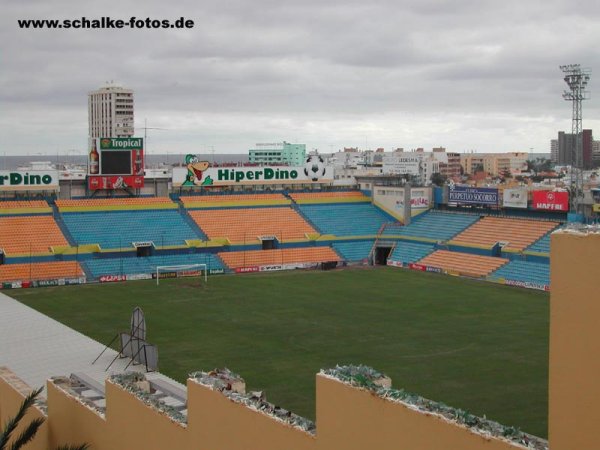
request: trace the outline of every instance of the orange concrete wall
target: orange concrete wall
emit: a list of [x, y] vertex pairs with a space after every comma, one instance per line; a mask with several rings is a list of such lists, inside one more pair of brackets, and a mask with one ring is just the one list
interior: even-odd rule
[[[21, 404], [25, 397], [31, 390], [27, 385], [8, 369], [0, 367], [0, 432], [8, 420], [15, 416]], [[37, 434], [37, 439], [23, 448], [26, 450], [47, 450], [46, 442], [48, 441], [48, 423], [42, 425]], [[20, 425], [12, 434], [13, 438], [19, 435], [30, 422], [35, 418], [45, 418], [45, 415], [35, 407], [31, 407], [28, 412], [20, 423]]]
[[549, 407], [549, 439], [552, 450], [600, 450], [599, 434], [600, 430], [600, 296], [598, 289], [600, 278], [600, 234], [578, 234], [562, 231], [551, 234], [551, 281], [550, 334]]
[[[176, 423], [165, 415], [149, 407], [119, 386], [111, 383], [106, 383], [106, 418], [92, 410], [51, 382], [48, 382], [48, 422], [29, 449], [36, 450], [54, 448], [59, 445], [88, 443], [92, 450], [172, 449], [183, 450], [211, 450], [216, 449], [239, 450], [362, 450], [370, 448], [381, 450], [505, 450], [525, 448], [500, 439], [482, 436], [436, 415], [422, 413], [403, 404], [380, 398], [368, 391], [353, 387], [323, 375], [317, 375], [317, 413], [318, 427], [316, 435], [305, 432], [231, 400], [222, 394], [188, 379], [188, 426]], [[3, 414], [20, 403], [22, 396], [8, 383], [0, 379], [0, 402]]]
[[498, 439], [491, 439], [474, 433], [468, 429], [450, 422], [439, 416], [421, 413], [402, 404], [383, 399], [365, 390], [357, 389], [333, 379], [317, 375], [317, 433], [319, 449], [360, 450], [370, 449], [421, 450], [501, 450], [524, 448]]

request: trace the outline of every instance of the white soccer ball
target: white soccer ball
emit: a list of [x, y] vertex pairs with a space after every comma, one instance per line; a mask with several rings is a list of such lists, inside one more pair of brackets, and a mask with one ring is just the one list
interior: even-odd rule
[[314, 182], [318, 180], [325, 175], [326, 169], [325, 164], [323, 158], [319, 155], [310, 155], [307, 159], [304, 168], [304, 173], [310, 180]]

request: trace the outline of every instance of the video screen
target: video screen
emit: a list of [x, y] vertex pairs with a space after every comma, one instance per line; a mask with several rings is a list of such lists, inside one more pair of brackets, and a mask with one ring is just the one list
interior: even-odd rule
[[101, 153], [101, 175], [132, 175], [131, 158], [131, 151], [105, 151]]

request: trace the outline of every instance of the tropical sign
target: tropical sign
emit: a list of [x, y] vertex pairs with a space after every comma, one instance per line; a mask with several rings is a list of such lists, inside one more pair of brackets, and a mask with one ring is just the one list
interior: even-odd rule
[[462, 186], [451, 185], [449, 189], [448, 203], [467, 204], [472, 204], [496, 206], [498, 203], [498, 190], [494, 188], [477, 188]]
[[201, 186], [205, 187], [231, 185], [258, 184], [284, 184], [307, 183], [320, 183], [333, 181], [333, 167], [327, 167], [320, 156], [314, 155], [308, 157], [304, 166], [279, 166], [225, 167], [211, 167], [209, 162], [201, 159], [194, 155], [187, 155], [184, 161], [185, 167], [173, 168], [173, 186]]
[[54, 190], [58, 189], [59, 181], [58, 171], [14, 170], [16, 171], [0, 171], [0, 190], [6, 191], [15, 190]]

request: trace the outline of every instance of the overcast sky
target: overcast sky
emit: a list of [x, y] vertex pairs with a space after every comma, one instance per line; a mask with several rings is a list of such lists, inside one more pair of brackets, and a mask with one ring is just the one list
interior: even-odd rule
[[[560, 97], [565, 86], [559, 64], [578, 63], [592, 70], [591, 100], [584, 102], [584, 128], [593, 128], [600, 139], [600, 25], [600, 2], [559, 0], [347, 1], [308, 0], [160, 1], [156, 0], [87, 2], [70, 0], [36, 1], [2, 0], [0, 39], [0, 154], [53, 154], [76, 150], [83, 154], [87, 143], [87, 93], [111, 79], [135, 90], [136, 135], [143, 135], [144, 118], [150, 126], [168, 130], [148, 130], [148, 146], [151, 153], [195, 152], [244, 153], [257, 142], [302, 142], [325, 153], [348, 146], [391, 149], [442, 146], [452, 151], [522, 151], [549, 152], [549, 142], [559, 130], [570, 130], [571, 106]], [[87, 17], [176, 19], [182, 16], [195, 22], [193, 30], [19, 30], [17, 19], [73, 19]]]

